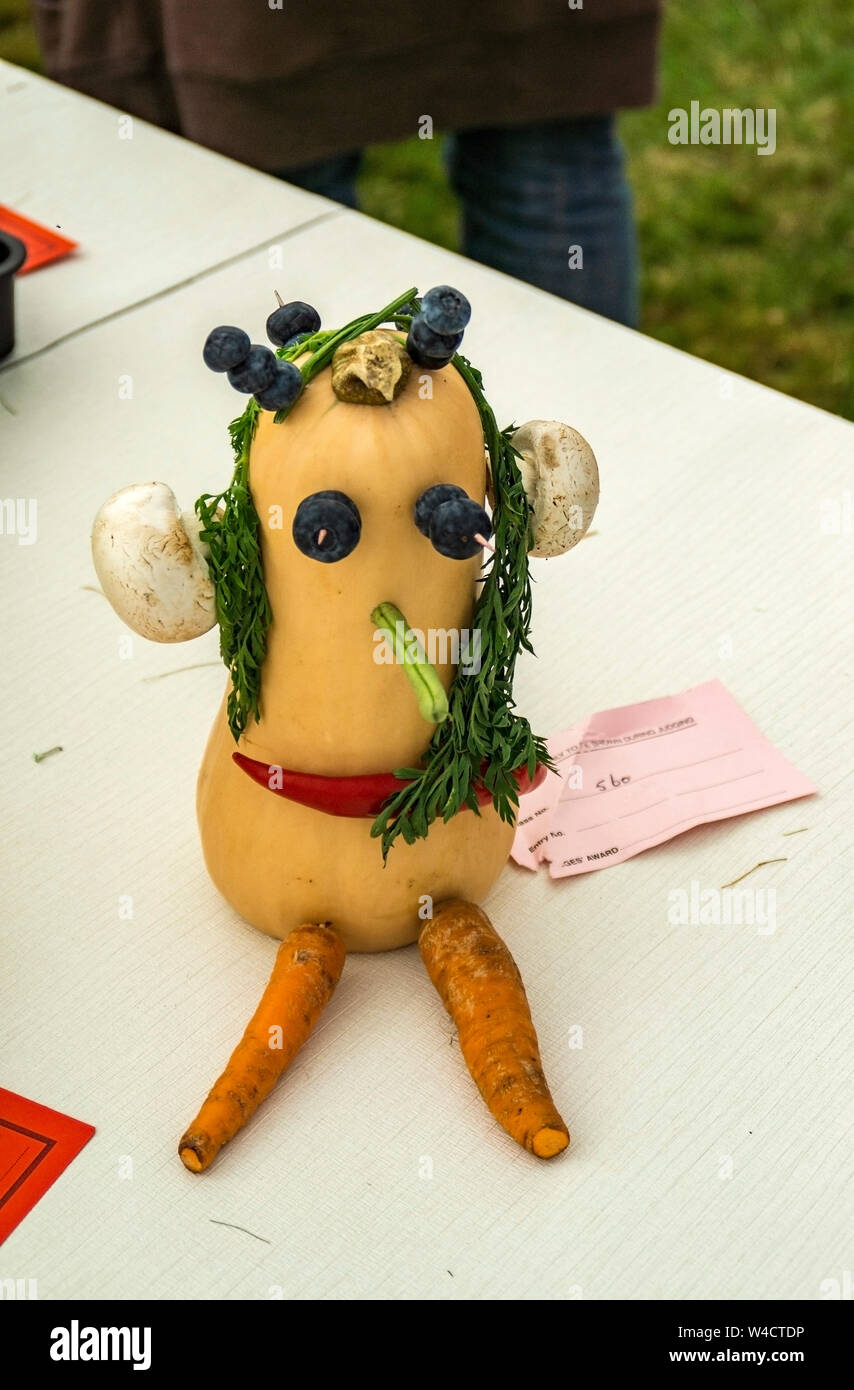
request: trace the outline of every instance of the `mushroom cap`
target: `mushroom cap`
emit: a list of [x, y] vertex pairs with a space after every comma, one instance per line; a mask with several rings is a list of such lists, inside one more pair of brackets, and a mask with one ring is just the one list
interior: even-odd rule
[[546, 558], [566, 553], [580, 541], [590, 526], [599, 498], [599, 480], [597, 463], [590, 445], [577, 431], [560, 421], [532, 420], [516, 429], [511, 441], [521, 455], [518, 464], [532, 513], [531, 520], [533, 541], [528, 554], [535, 558]]
[[207, 548], [199, 537], [201, 523], [194, 513], [182, 513], [172, 490], [162, 482], [147, 482], [126, 487], [108, 498], [96, 515], [92, 532], [92, 559], [105, 595], [120, 618], [138, 635], [157, 642], [178, 642], [198, 637], [216, 625], [215, 594], [207, 563]]

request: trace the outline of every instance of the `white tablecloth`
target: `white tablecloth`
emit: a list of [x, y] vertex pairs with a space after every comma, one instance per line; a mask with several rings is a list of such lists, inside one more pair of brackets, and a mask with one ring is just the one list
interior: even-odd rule
[[[19, 281], [20, 352], [0, 369], [1, 497], [38, 499], [38, 542], [2, 535], [2, 1085], [97, 1125], [97, 1135], [0, 1249], [0, 1278], [36, 1278], [41, 1298], [813, 1298], [850, 1263], [851, 979], [851, 426], [414, 239], [136, 123], [132, 141], [117, 138], [118, 113], [0, 64], [0, 153], [7, 204], [80, 240], [77, 256]], [[171, 483], [185, 506], [227, 481], [233, 392], [200, 365], [201, 342], [214, 323], [240, 322], [259, 339], [274, 290], [315, 303], [329, 325], [380, 305], [411, 284], [459, 283], [475, 306], [466, 341], [501, 421], [563, 417], [589, 437], [601, 464], [602, 498], [593, 536], [562, 561], [534, 562], [536, 659], [522, 662], [518, 705], [545, 734], [601, 708], [670, 693], [718, 676], [783, 752], [821, 787], [821, 796], [696, 830], [622, 865], [557, 884], [508, 865], [487, 906], [523, 971], [552, 1088], [574, 1136], [567, 1155], [543, 1165], [512, 1145], [482, 1105], [415, 949], [352, 959], [317, 1031], [258, 1116], [202, 1178], [190, 1177], [176, 1157], [176, 1141], [242, 1030], [270, 971], [276, 945], [238, 920], [206, 878], [194, 824], [194, 777], [224, 679], [216, 660], [216, 634], [185, 647], [119, 646], [125, 630], [94, 587], [87, 535], [96, 506], [118, 486], [155, 476]], [[777, 890], [777, 930], [669, 925], [671, 889], [722, 886], [760, 860], [784, 856], [749, 880]], [[826, 526], [848, 489], [848, 520], [835, 535]], [[31, 753], [57, 744], [65, 751], [36, 766]]]

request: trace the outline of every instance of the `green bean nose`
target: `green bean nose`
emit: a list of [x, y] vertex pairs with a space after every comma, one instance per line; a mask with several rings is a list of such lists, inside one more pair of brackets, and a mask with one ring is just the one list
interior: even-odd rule
[[395, 662], [401, 665], [414, 691], [422, 717], [430, 723], [438, 724], [447, 719], [449, 712], [447, 695], [433, 666], [426, 657], [422, 645], [399, 609], [388, 601], [376, 606], [370, 615], [376, 629], [382, 631], [391, 649]]

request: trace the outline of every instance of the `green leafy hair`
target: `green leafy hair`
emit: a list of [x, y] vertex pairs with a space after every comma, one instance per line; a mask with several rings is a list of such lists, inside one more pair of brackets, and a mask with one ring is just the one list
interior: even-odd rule
[[[529, 506], [511, 442], [512, 426], [502, 432], [484, 395], [481, 373], [458, 353], [452, 361], [468, 388], [479, 411], [490, 468], [495, 552], [486, 572], [472, 622], [480, 634], [480, 665], [477, 673], [458, 672], [449, 690], [449, 717], [436, 727], [420, 768], [396, 769], [402, 787], [388, 799], [370, 831], [381, 840], [383, 859], [399, 835], [408, 844], [424, 836], [435, 819], [449, 820], [466, 805], [479, 815], [475, 786], [481, 782], [492, 795], [492, 803], [503, 820], [512, 822], [519, 799], [513, 772], [524, 767], [532, 777], [538, 764], [550, 764], [544, 740], [533, 735], [527, 720], [515, 713], [512, 680], [519, 651], [530, 650], [531, 583], [528, 565]], [[202, 523], [201, 537], [210, 548], [209, 565], [215, 588], [221, 655], [231, 677], [227, 720], [236, 741], [261, 714], [261, 682], [271, 610], [264, 580], [260, 546], [260, 523], [249, 487], [249, 454], [261, 407], [252, 398], [244, 411], [229, 427], [236, 461], [232, 481], [223, 493], [202, 495], [195, 506]], [[306, 383], [325, 368], [339, 345], [387, 322], [405, 331], [421, 306], [412, 288], [376, 314], [360, 317], [337, 332], [320, 332], [290, 349], [278, 349], [280, 358], [304, 357], [299, 367]], [[289, 413], [283, 409], [274, 418], [279, 424]]]

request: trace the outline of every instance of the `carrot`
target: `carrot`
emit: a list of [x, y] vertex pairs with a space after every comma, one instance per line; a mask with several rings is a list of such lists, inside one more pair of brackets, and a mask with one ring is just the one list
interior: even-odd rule
[[458, 1031], [460, 1048], [469, 1070], [493, 1116], [517, 1142], [540, 1158], [551, 1158], [569, 1146], [569, 1132], [556, 1109], [544, 1077], [536, 1035], [521, 977], [512, 956], [484, 913], [472, 903], [450, 899], [434, 908], [434, 914], [421, 931], [419, 946], [427, 971]]
[[338, 935], [326, 925], [302, 925], [290, 933], [278, 950], [273, 970], [259, 1005], [240, 1042], [195, 1119], [179, 1142], [179, 1155], [186, 1168], [197, 1174], [209, 1167], [222, 1147], [242, 1128], [269, 1093], [309, 1035], [332, 994], [343, 969], [346, 948]]

